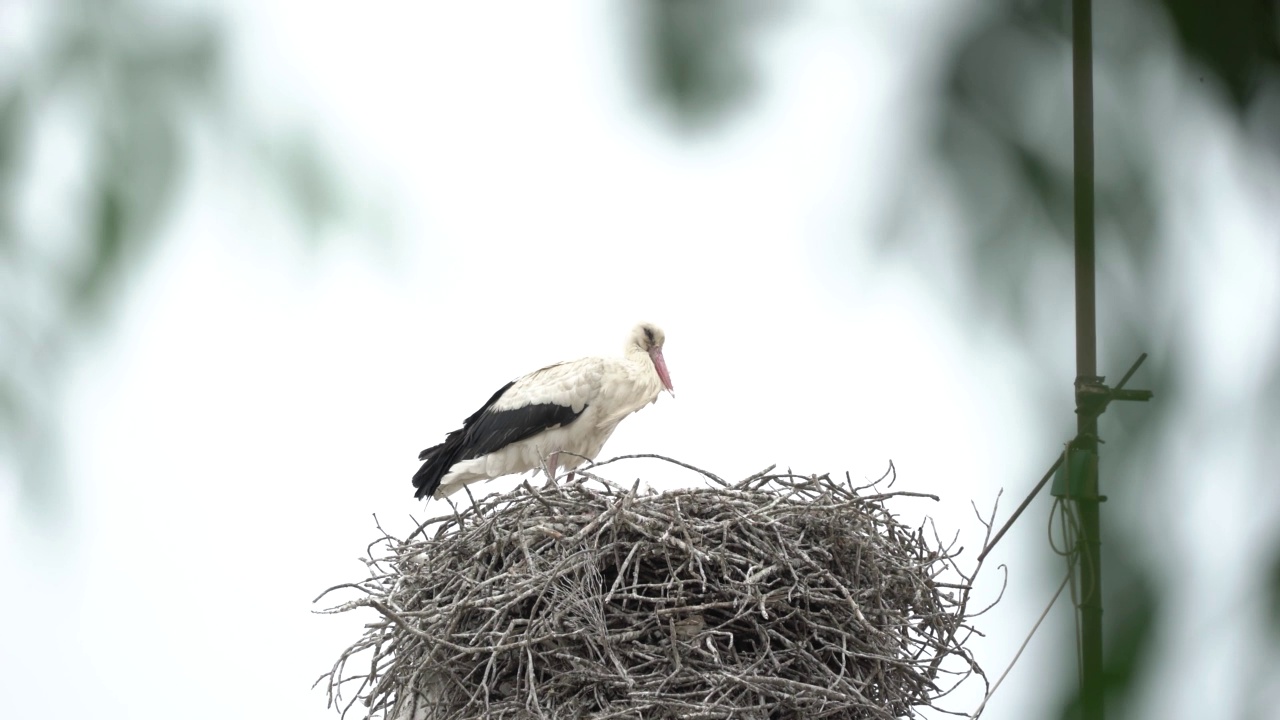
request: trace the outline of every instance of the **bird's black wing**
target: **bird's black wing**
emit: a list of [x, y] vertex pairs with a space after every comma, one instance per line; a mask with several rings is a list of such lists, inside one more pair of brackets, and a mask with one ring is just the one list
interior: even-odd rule
[[585, 408], [576, 412], [570, 407], [552, 403], [544, 403], [498, 411], [489, 410], [481, 414], [474, 423], [464, 427], [463, 451], [457, 459], [462, 460], [477, 458], [533, 436], [545, 430], [569, 424], [575, 420]]
[[423, 450], [418, 457], [425, 462], [414, 476], [415, 497], [420, 499], [434, 493], [443, 477], [455, 463], [482, 456], [552, 428], [570, 424], [585, 410], [585, 406], [575, 411], [572, 407], [553, 403], [528, 404], [520, 407], [495, 410], [494, 406], [504, 394], [517, 381], [512, 381], [495, 393], [483, 406], [464, 421], [463, 427], [448, 434], [444, 443]]

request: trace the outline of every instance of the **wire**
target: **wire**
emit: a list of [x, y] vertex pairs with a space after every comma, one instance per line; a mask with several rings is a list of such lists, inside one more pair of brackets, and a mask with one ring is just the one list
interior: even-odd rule
[[[1078, 680], [1082, 685], [1084, 676], [1083, 659], [1083, 632], [1080, 619], [1081, 598], [1088, 596], [1091, 586], [1079, 587], [1072, 572], [1078, 559], [1082, 560], [1082, 566], [1087, 572], [1081, 572], [1081, 578], [1092, 582], [1093, 575], [1089, 557], [1083, 550], [1080, 543], [1081, 531], [1080, 520], [1076, 512], [1075, 503], [1063, 498], [1057, 498], [1049, 517], [1048, 535], [1051, 547], [1055, 553], [1068, 559], [1069, 575], [1071, 582], [1072, 604], [1076, 611], [1073, 615], [1075, 620], [1074, 637], [1077, 647], [1077, 666]], [[1059, 518], [1058, 527], [1060, 538], [1055, 538], [1054, 518]], [[1069, 458], [1071, 449], [1069, 445], [1063, 456], [1070, 468]]]
[[[1083, 635], [1079, 612], [1082, 594], [1077, 586], [1076, 576], [1072, 571], [1078, 558], [1087, 564], [1089, 560], [1079, 547], [1080, 522], [1075, 510], [1075, 504], [1059, 497], [1055, 502], [1055, 507], [1050, 517], [1050, 542], [1054, 551], [1068, 559], [1069, 576], [1071, 580], [1071, 595], [1073, 607], [1076, 611], [1073, 615], [1074, 621], [1074, 638], [1076, 642], [1078, 683], [1083, 683]], [[1060, 516], [1060, 521], [1062, 546], [1060, 548], [1054, 541], [1052, 535], [1052, 522], [1054, 515]]]
[[988, 692], [975, 712], [969, 716], [969, 720], [975, 720], [981, 715], [987, 704], [1019, 659], [1033, 637], [1062, 593], [1073, 577], [1074, 563], [1071, 563], [1063, 580], [1053, 597], [1045, 608], [1009, 664]]
[[[1068, 559], [1067, 572], [1054, 595], [1023, 642], [1008, 666], [988, 692], [970, 720], [977, 720], [990, 700], [1019, 659], [1034, 635], [1068, 584], [1072, 589], [1072, 604], [1078, 609], [1080, 596], [1075, 580], [1076, 560], [1084, 556], [1079, 547], [1080, 524], [1072, 503], [1058, 497], [1049, 516], [1048, 533], [1050, 545], [1054, 552]], [[1078, 652], [1081, 641], [1081, 630], [1078, 616], [1076, 612], [1075, 635]], [[1066, 459], [1070, 449], [1059, 458], [1059, 463]], [[1077, 672], [1082, 675], [1082, 667], [1077, 662]], [[1054, 522], [1055, 516], [1058, 520], [1057, 529]], [[1055, 529], [1059, 531], [1055, 537]]]

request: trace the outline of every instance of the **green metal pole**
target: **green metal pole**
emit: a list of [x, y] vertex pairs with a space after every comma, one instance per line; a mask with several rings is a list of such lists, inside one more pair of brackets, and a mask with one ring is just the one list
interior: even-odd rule
[[1081, 632], [1082, 714], [1084, 720], [1102, 720], [1104, 716], [1103, 677], [1100, 529], [1098, 467], [1098, 417], [1104, 406], [1093, 401], [1087, 390], [1102, 384], [1097, 372], [1096, 350], [1094, 170], [1091, 0], [1074, 0], [1072, 6], [1073, 57], [1075, 268], [1077, 352], [1077, 400], [1078, 432], [1072, 452], [1084, 452], [1084, 475], [1080, 494], [1075, 500], [1081, 527], [1082, 556], [1078, 562], [1081, 600], [1079, 611]]

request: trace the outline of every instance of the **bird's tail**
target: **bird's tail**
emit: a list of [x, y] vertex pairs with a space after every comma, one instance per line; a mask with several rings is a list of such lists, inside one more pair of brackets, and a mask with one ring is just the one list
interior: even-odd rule
[[413, 484], [416, 489], [415, 498], [422, 499], [431, 496], [438, 488], [442, 478], [451, 463], [446, 462], [446, 458], [441, 457], [445, 445], [441, 444], [422, 450], [418, 457], [424, 463], [413, 477]]

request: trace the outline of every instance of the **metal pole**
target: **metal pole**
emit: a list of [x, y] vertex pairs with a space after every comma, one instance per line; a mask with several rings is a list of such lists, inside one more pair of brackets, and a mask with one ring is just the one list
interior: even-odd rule
[[1075, 500], [1081, 526], [1082, 556], [1078, 564], [1080, 576], [1081, 669], [1082, 673], [1081, 707], [1084, 720], [1103, 720], [1102, 588], [1097, 448], [1098, 444], [1098, 417], [1105, 405], [1097, 403], [1088, 391], [1102, 384], [1097, 372], [1096, 352], [1094, 171], [1091, 0], [1074, 0], [1072, 4], [1073, 52], [1075, 287], [1076, 301], [1077, 374], [1076, 378], [1078, 431], [1072, 452], [1084, 452], [1086, 460], [1080, 495]]

